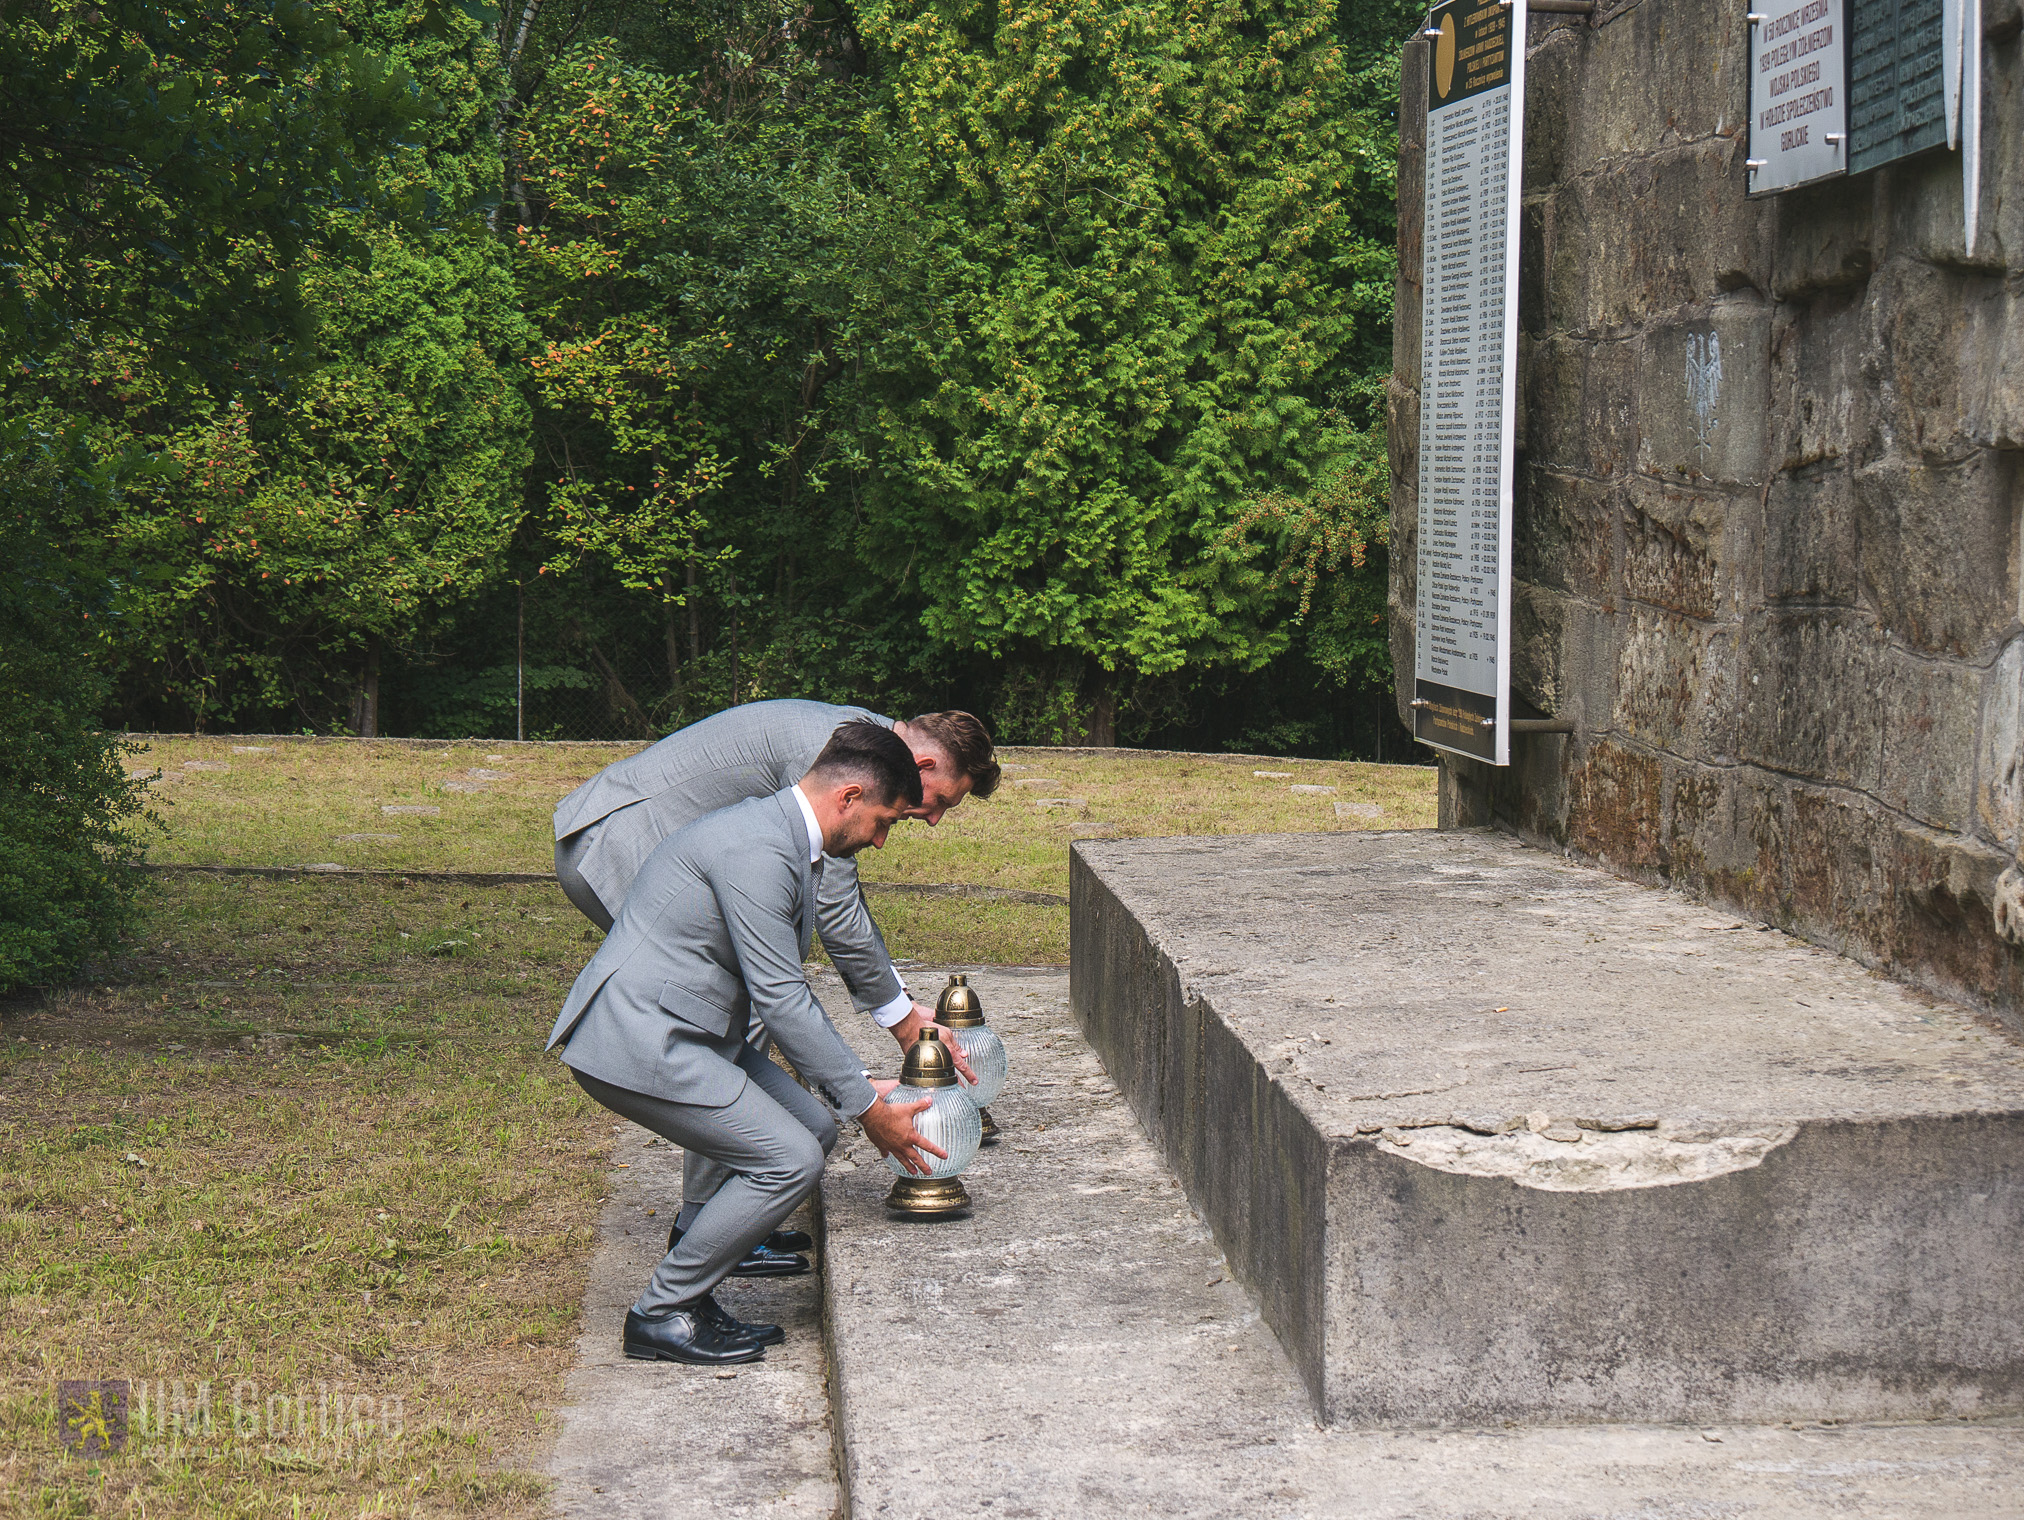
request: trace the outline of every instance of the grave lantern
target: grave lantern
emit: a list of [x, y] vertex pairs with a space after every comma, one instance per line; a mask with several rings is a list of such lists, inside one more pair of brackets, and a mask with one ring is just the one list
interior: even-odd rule
[[1001, 1040], [985, 1023], [980, 996], [967, 982], [966, 974], [953, 974], [938, 999], [936, 1021], [947, 1029], [977, 1078], [975, 1086], [964, 1084], [962, 1090], [979, 1108], [984, 1144], [995, 1143], [1001, 1132], [986, 1108], [1001, 1093], [1008, 1071], [1007, 1053]]
[[947, 1152], [946, 1160], [934, 1160], [933, 1169], [924, 1176], [908, 1172], [890, 1155], [885, 1164], [899, 1176], [886, 1198], [887, 1206], [900, 1214], [931, 1218], [955, 1213], [967, 1207], [970, 1199], [958, 1176], [974, 1158], [981, 1139], [981, 1123], [976, 1107], [960, 1088], [953, 1059], [936, 1026], [925, 1026], [906, 1054], [899, 1084], [883, 1101], [904, 1106], [928, 1097], [933, 1105], [914, 1116], [914, 1125], [922, 1136]]

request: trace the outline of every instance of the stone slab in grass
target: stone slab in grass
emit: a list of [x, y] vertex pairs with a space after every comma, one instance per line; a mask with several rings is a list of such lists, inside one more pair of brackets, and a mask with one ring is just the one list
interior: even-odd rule
[[1308, 784], [1295, 784], [1289, 787], [1289, 791], [1298, 794], [1305, 794], [1328, 795], [1337, 792], [1337, 787], [1330, 785]]
[[452, 778], [441, 782], [443, 789], [452, 793], [468, 795], [487, 794], [488, 788], [482, 781]]
[[1402, 832], [1077, 842], [1071, 868], [1073, 997], [1083, 1027], [1261, 1303], [1327, 1419], [1373, 1425], [1437, 1425], [1500, 1421], [1889, 1419], [2024, 1413], [2024, 1050], [2002, 1029], [1782, 934], [1487, 833]]
[[442, 810], [438, 805], [419, 805], [393, 804], [381, 806], [382, 814], [393, 816], [439, 816]]

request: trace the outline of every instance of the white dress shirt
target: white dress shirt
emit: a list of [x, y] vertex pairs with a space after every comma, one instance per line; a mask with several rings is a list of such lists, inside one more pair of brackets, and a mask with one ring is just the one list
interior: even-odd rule
[[[801, 809], [808, 832], [811, 865], [817, 865], [823, 857], [824, 838], [816, 813], [801, 786], [797, 785], [792, 789]], [[890, 1028], [908, 1016], [913, 1008], [911, 996], [902, 983], [901, 993], [887, 1003], [871, 1011], [872, 1018], [882, 1027]]]

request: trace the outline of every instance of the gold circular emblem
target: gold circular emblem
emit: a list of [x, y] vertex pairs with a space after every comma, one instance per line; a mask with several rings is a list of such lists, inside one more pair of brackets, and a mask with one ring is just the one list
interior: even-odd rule
[[1442, 19], [1439, 41], [1436, 46], [1436, 82], [1438, 95], [1445, 100], [1451, 91], [1455, 69], [1457, 48], [1457, 30], [1452, 12]]

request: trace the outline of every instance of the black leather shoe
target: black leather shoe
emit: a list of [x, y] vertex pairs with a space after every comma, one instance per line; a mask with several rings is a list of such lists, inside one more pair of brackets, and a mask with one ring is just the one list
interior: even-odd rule
[[[800, 1275], [810, 1270], [809, 1261], [803, 1256], [787, 1251], [773, 1249], [770, 1239], [755, 1247], [729, 1272], [728, 1276], [742, 1278], [772, 1278]], [[667, 1249], [672, 1252], [684, 1231], [677, 1225], [671, 1231]]]
[[765, 1243], [766, 1248], [776, 1252], [789, 1253], [807, 1251], [813, 1246], [813, 1239], [808, 1233], [797, 1230], [774, 1230], [768, 1237]]
[[781, 1326], [762, 1322], [744, 1322], [731, 1315], [716, 1302], [713, 1295], [706, 1294], [689, 1306], [707, 1326], [728, 1338], [763, 1347], [780, 1344], [786, 1339]]
[[731, 1365], [764, 1359], [764, 1347], [746, 1340], [730, 1338], [708, 1323], [693, 1303], [652, 1320], [628, 1309], [621, 1343], [626, 1358], [667, 1361], [699, 1365]]

